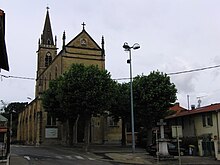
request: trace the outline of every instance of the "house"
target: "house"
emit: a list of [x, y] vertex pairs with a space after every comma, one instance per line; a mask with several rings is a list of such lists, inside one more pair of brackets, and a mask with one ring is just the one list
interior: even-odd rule
[[202, 107], [196, 108], [190, 109], [192, 110], [187, 110], [183, 109], [179, 111], [176, 111], [176, 113], [167, 117], [166, 118], [166, 122], [167, 122], [169, 126], [179, 125], [182, 126], [183, 138], [197, 138], [198, 142], [199, 151], [201, 156], [208, 155], [213, 155], [214, 151], [214, 147], [213, 140], [215, 140], [219, 139], [220, 135], [220, 103], [215, 103], [217, 104], [213, 104]]
[[[83, 129], [77, 129], [77, 125], [72, 128], [77, 131], [77, 135], [70, 135], [70, 130], [68, 122], [62, 123], [44, 110], [41, 101], [41, 96], [43, 92], [49, 88], [49, 81], [57, 78], [68, 70], [73, 63], [83, 64], [87, 66], [92, 65], [96, 65], [101, 69], [105, 69], [105, 60], [104, 37], [101, 38], [101, 46], [97, 44], [85, 29], [85, 23], [82, 24], [82, 31], [66, 44], [66, 36], [65, 32], [63, 33], [61, 50], [58, 53], [57, 42], [57, 37], [53, 36], [51, 23], [49, 13], [49, 8], [47, 8], [46, 17], [42, 34], [38, 42], [37, 59], [36, 85], [35, 88], [35, 99], [28, 104], [23, 112], [19, 113], [18, 121], [17, 140], [20, 141], [24, 141], [29, 144], [37, 144], [35, 145], [44, 144], [69, 144], [79, 142], [83, 142], [84, 133]], [[90, 143], [120, 143], [121, 137], [121, 122], [115, 123], [112, 124], [112, 118], [107, 115], [105, 116], [96, 116], [91, 118], [90, 139]], [[79, 117], [78, 125], [83, 126], [85, 121]], [[70, 137], [75, 136], [72, 142]]]

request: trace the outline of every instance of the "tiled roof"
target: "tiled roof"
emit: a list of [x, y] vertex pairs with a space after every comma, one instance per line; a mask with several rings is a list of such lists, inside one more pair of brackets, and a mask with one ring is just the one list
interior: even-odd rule
[[220, 103], [215, 103], [217, 104], [213, 104], [206, 106], [202, 107], [191, 110], [182, 111], [178, 113], [176, 113], [165, 118], [167, 119], [179, 117], [184, 116], [196, 114], [201, 113], [216, 111], [220, 110]]
[[175, 112], [185, 111], [186, 109], [180, 106], [179, 103], [175, 103], [175, 105], [168, 109], [170, 110], [177, 111]]

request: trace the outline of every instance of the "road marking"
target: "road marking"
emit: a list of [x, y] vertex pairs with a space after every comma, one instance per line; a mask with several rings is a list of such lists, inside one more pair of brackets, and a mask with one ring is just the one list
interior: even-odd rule
[[58, 159], [62, 159], [64, 157], [60, 156], [54, 156]]
[[28, 156], [24, 156], [24, 159], [26, 159], [30, 161], [30, 157]]
[[90, 160], [96, 160], [93, 158], [87, 158]]
[[68, 159], [74, 160], [72, 159], [75, 159], [71, 156], [64, 156]]
[[21, 145], [12, 145], [12, 147], [21, 148], [27, 148], [36, 147], [34, 146]]
[[78, 155], [74, 156], [78, 159], [83, 160], [84, 158], [80, 156], [76, 156]]

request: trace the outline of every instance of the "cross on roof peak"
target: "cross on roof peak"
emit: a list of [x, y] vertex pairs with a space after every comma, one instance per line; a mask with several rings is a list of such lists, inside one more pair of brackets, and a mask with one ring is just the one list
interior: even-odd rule
[[49, 8], [50, 10], [48, 3], [46, 8], [48, 12]]
[[83, 26], [83, 31], [85, 29], [85, 25], [87, 25], [83, 22], [81, 25]]

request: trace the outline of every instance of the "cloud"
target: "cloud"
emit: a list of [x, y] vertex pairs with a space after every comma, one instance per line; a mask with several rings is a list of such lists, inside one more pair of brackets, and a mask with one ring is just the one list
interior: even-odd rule
[[[200, 73], [184, 73], [182, 74], [178, 74], [170, 75], [171, 79], [171, 81], [175, 84], [178, 91], [178, 93], [187, 94], [191, 93], [195, 91], [195, 84], [198, 78], [199, 74]], [[170, 59], [167, 63], [163, 64], [163, 65], [161, 68], [164, 72], [168, 74], [171, 73], [176, 73], [178, 72], [192, 69], [195, 64], [194, 64], [189, 61], [185, 61], [183, 58], [177, 57]]]

